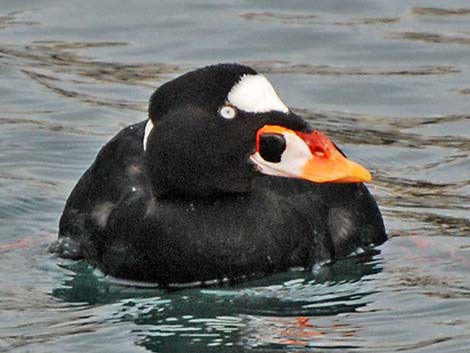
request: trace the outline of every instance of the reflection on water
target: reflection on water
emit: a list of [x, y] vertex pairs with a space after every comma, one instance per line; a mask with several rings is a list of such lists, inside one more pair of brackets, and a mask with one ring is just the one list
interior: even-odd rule
[[[24, 1], [4, 0], [0, 5], [0, 147], [0, 351], [19, 352], [94, 352], [111, 351], [134, 352], [238, 352], [242, 351], [335, 352], [466, 352], [470, 339], [470, 241], [470, 118], [469, 9], [466, 0], [437, 1], [427, 8], [421, 2], [397, 1], [240, 2], [184, 1], [156, 3], [148, 0], [116, 4], [109, 1], [62, 4], [54, 0]], [[222, 61], [245, 63], [268, 75], [285, 101], [317, 129], [324, 131], [351, 157], [367, 165], [375, 177], [370, 187], [382, 208], [388, 230], [394, 237], [380, 248], [381, 254], [360, 255], [322, 267], [309, 274], [294, 271], [231, 286], [186, 289], [175, 291], [118, 285], [106, 279], [83, 262], [74, 263], [50, 257], [45, 248], [57, 232], [57, 223], [64, 201], [78, 177], [92, 161], [100, 147], [122, 127], [146, 118], [146, 105], [151, 92], [162, 83], [190, 69]]]
[[131, 323], [137, 333], [137, 343], [156, 351], [161, 347], [171, 347], [175, 341], [182, 347], [193, 344], [197, 348], [242, 345], [247, 347], [268, 346], [322, 346], [349, 347], [354, 345], [356, 328], [338, 318], [331, 320], [331, 316], [353, 313], [370, 302], [369, 296], [377, 292], [366, 277], [380, 272], [382, 267], [380, 260], [373, 260], [369, 254], [355, 257], [319, 269], [314, 275], [301, 272], [285, 273], [250, 282], [249, 288], [244, 284], [222, 288], [193, 289], [171, 292], [163, 290], [126, 287], [114, 284], [105, 278], [98, 276], [84, 263], [63, 264], [72, 274], [62, 287], [53, 290], [53, 296], [64, 302], [94, 305], [113, 303], [112, 322]]

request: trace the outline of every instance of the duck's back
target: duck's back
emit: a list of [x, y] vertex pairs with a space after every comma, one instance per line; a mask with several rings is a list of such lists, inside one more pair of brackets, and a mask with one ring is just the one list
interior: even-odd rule
[[143, 169], [143, 159], [142, 136], [144, 132], [145, 122], [129, 126], [124, 129], [104, 146], [98, 154], [94, 162], [80, 178], [68, 198], [59, 223], [59, 242], [52, 248], [62, 256], [76, 258], [89, 257], [84, 253], [86, 244], [99, 238], [102, 232], [106, 230], [110, 215], [120, 203], [134, 193], [148, 190], [147, 182]]

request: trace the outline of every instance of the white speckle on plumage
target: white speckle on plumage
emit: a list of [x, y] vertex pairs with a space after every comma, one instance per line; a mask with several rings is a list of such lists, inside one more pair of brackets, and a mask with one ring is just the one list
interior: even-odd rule
[[136, 177], [142, 174], [142, 168], [139, 164], [133, 163], [134, 164], [130, 164], [126, 169], [126, 174], [130, 177]]
[[98, 226], [103, 228], [106, 227], [107, 221], [110, 214], [115, 205], [111, 202], [105, 202], [95, 206], [91, 214], [92, 218], [93, 218]]

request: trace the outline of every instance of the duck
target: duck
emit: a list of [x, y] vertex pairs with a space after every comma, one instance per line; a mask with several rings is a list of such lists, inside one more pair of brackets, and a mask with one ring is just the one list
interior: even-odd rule
[[68, 197], [59, 222], [58, 239], [49, 248], [61, 257], [76, 260], [83, 259], [106, 275], [117, 279], [156, 283], [162, 287], [180, 284], [235, 281], [300, 268], [309, 271], [317, 264], [336, 261], [358, 251], [373, 249], [387, 240], [383, 219], [375, 200], [364, 183], [371, 180], [371, 175], [365, 167], [351, 160], [325, 135], [285, 105], [266, 76], [245, 65], [228, 63], [208, 66], [190, 71], [160, 86], [150, 97], [147, 120], [125, 127], [100, 150], [91, 166], [83, 174]]

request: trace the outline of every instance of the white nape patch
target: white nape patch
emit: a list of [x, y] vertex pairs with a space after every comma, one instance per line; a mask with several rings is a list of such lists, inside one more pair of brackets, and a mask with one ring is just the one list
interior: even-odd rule
[[153, 123], [151, 119], [148, 119], [147, 123], [146, 123], [144, 135], [143, 142], [143, 149], [145, 152], [147, 148], [147, 144], [149, 136], [154, 127]]
[[271, 111], [278, 111], [284, 113], [288, 113], [289, 110], [286, 105], [282, 102], [269, 81], [263, 76], [263, 75], [257, 74], [259, 75], [243, 75], [240, 80], [230, 91], [227, 97], [228, 103], [243, 111], [251, 113], [263, 113]]
[[267, 175], [286, 177], [301, 177], [303, 169], [305, 165], [312, 156], [309, 148], [305, 142], [298, 136], [294, 133], [282, 133], [286, 141], [286, 150], [282, 153], [280, 162], [275, 163], [264, 160], [258, 151], [249, 158], [259, 167], [260, 172]]

